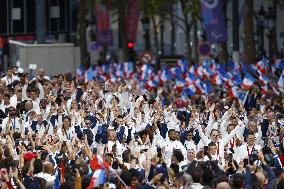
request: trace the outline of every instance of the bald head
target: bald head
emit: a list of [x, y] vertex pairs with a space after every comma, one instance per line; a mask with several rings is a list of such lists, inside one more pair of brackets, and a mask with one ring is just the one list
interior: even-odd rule
[[217, 184], [216, 189], [231, 189], [231, 187], [228, 182], [221, 182]]
[[261, 184], [264, 185], [266, 184], [266, 180], [265, 176], [262, 172], [259, 172], [255, 173], [255, 174]]
[[44, 77], [45, 73], [45, 70], [42, 68], [41, 67], [38, 71], [38, 76], [43, 77]]

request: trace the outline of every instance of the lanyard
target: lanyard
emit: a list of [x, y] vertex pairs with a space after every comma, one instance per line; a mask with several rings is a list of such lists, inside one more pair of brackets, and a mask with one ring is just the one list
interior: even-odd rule
[[230, 147], [233, 149], [235, 145], [235, 141], [233, 137], [230, 141]]
[[252, 148], [251, 152], [249, 152], [249, 147], [247, 146], [248, 157], [249, 156], [251, 156], [253, 151], [256, 149], [254, 149], [255, 147], [255, 143]]
[[219, 142], [217, 142], [217, 155], [219, 155]]

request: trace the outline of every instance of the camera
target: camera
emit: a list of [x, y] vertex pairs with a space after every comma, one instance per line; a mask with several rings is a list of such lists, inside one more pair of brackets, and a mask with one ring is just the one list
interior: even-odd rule
[[116, 158], [113, 160], [112, 167], [114, 169], [118, 169], [119, 167], [119, 162]]
[[249, 163], [252, 164], [257, 160], [258, 160], [258, 151], [256, 150], [255, 149], [249, 157]]
[[203, 150], [204, 152], [204, 156], [208, 155], [208, 146], [204, 146]]
[[36, 145], [35, 150], [42, 150], [43, 148], [43, 146], [37, 146]]
[[234, 154], [230, 153], [227, 155], [227, 161], [229, 166], [232, 166], [233, 160], [233, 155]]

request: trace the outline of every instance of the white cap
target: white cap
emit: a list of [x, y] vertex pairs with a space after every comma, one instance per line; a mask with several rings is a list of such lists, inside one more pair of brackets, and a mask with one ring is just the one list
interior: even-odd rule
[[24, 73], [24, 69], [22, 68], [18, 68], [17, 72], [18, 70], [18, 73]]

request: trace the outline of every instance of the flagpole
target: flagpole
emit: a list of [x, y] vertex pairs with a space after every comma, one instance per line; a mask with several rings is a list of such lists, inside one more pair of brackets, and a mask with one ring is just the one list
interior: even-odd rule
[[108, 168], [113, 171], [114, 171], [115, 174], [121, 182], [127, 189], [128, 187], [126, 184], [121, 178], [116, 171], [116, 169], [115, 171], [112, 167]]
[[245, 104], [247, 97], [249, 93], [249, 91], [247, 91], [245, 98], [243, 102], [243, 106]]

